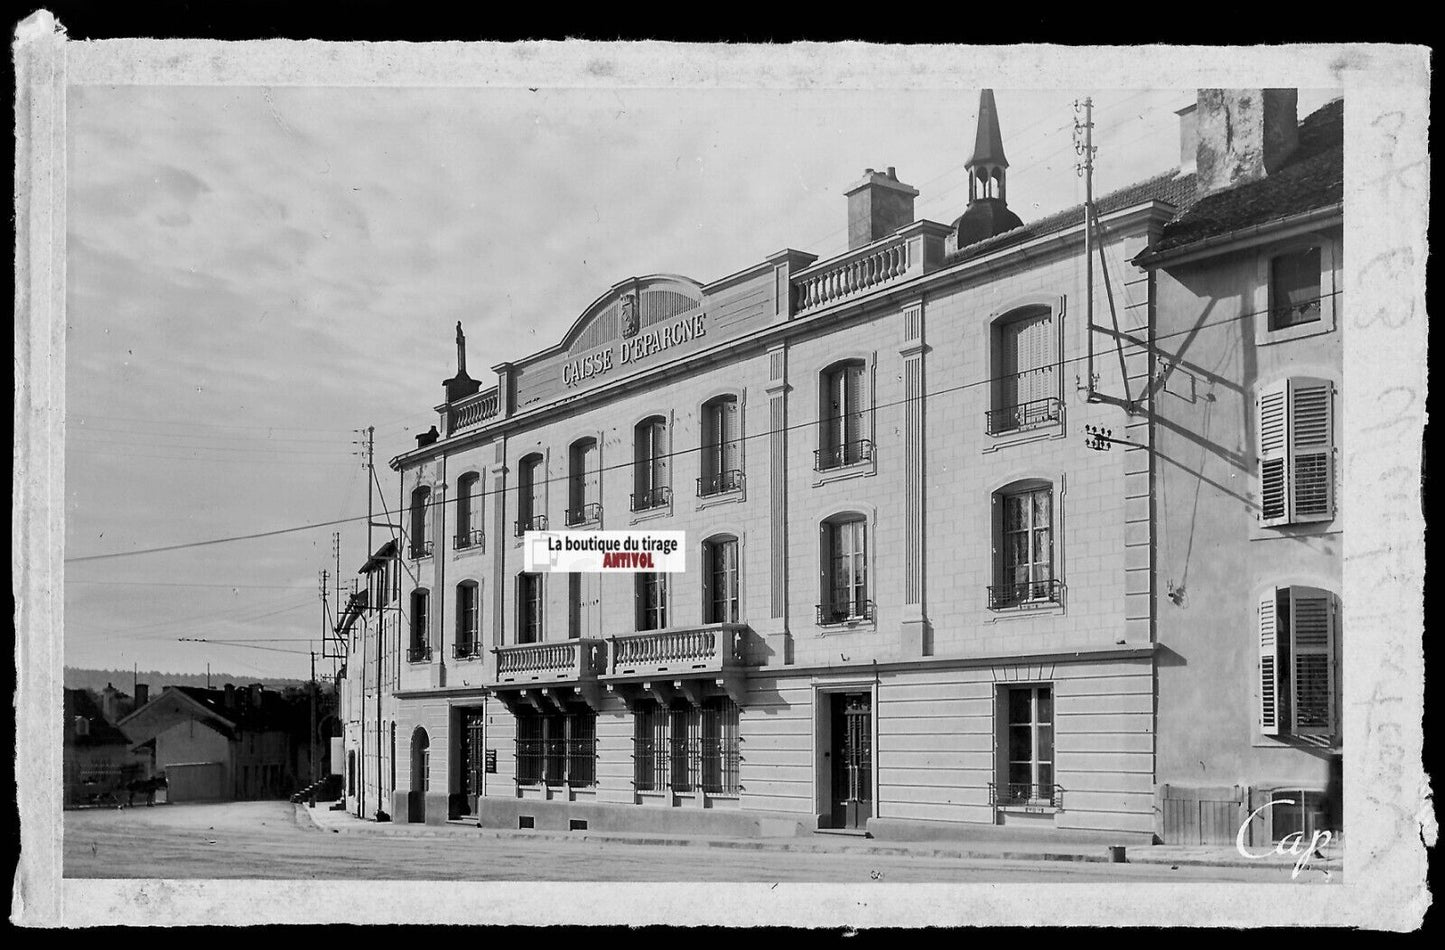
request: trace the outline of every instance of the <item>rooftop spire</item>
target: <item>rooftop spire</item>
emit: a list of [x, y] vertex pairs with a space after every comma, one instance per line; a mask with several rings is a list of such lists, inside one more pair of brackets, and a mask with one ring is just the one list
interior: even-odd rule
[[1022, 222], [1006, 205], [1008, 163], [1003, 150], [1002, 139], [993, 91], [985, 88], [981, 93], [974, 150], [966, 164], [969, 181], [969, 202], [964, 214], [954, 222], [953, 248], [958, 249], [1021, 226]]
[[965, 167], [987, 164], [1006, 168], [1008, 163], [1004, 153], [993, 89], [983, 89], [981, 93], [975, 147]]

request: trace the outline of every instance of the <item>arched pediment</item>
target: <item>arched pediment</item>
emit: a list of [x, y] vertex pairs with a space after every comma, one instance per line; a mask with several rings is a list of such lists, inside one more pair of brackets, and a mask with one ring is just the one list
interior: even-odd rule
[[700, 306], [702, 299], [702, 285], [692, 279], [676, 275], [653, 275], [648, 277], [632, 278], [615, 284], [585, 309], [563, 338], [561, 349], [569, 356], [585, 353], [635, 335], [653, 325], [676, 317]]

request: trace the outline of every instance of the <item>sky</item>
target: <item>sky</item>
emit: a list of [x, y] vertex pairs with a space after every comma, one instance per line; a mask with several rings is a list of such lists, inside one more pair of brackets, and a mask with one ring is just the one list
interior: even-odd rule
[[[395, 505], [397, 476], [384, 464], [435, 422], [442, 380], [455, 372], [454, 323], [466, 327], [470, 374], [486, 383], [490, 366], [552, 346], [592, 299], [625, 277], [676, 272], [709, 283], [789, 246], [826, 258], [846, 250], [846, 190], [870, 168], [896, 167], [899, 179], [919, 189], [915, 216], [949, 224], [964, 210], [979, 90], [757, 90], [86, 86], [68, 90], [65, 664], [303, 678], [323, 627], [317, 573], [335, 570], [331, 532], [340, 531], [341, 574], [348, 585], [366, 556], [366, 485], [356, 430], [373, 425], [383, 501]], [[996, 97], [1009, 168], [1009, 205], [1026, 222], [1083, 200], [1072, 138], [1076, 99], [1093, 97], [1097, 195], [1178, 165], [1178, 109], [1194, 100], [1194, 90], [997, 90]], [[346, 519], [347, 524], [151, 555], [128, 552]], [[1301, 119], [1336, 93], [1300, 91]]]

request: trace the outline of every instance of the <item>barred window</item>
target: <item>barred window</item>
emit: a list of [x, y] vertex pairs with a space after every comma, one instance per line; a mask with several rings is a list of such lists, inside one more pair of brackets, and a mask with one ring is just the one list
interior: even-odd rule
[[634, 785], [640, 791], [705, 792], [711, 794], [731, 795], [739, 792], [739, 709], [729, 697], [710, 697], [700, 707], [680, 702], [665, 708], [654, 700], [639, 701], [634, 708]]
[[596, 784], [596, 716], [593, 711], [579, 711], [564, 713], [519, 713], [517, 720], [516, 754], [518, 783], [524, 785], [550, 785], [591, 786]]

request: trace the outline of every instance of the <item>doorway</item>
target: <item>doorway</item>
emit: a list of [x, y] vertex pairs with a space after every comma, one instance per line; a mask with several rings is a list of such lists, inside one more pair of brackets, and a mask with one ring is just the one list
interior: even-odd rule
[[429, 738], [424, 728], [418, 727], [413, 734], [411, 746], [411, 783], [408, 799], [408, 821], [416, 823], [424, 823], [426, 819], [426, 793], [429, 788], [430, 759]]
[[462, 783], [461, 800], [458, 804], [459, 815], [477, 814], [477, 799], [482, 793], [485, 764], [484, 733], [484, 712], [480, 709], [463, 709], [461, 715], [462, 723], [460, 757], [460, 771]]
[[873, 793], [872, 694], [868, 692], [845, 692], [829, 694], [830, 703], [831, 815], [831, 827], [835, 829], [863, 830], [873, 813]]

